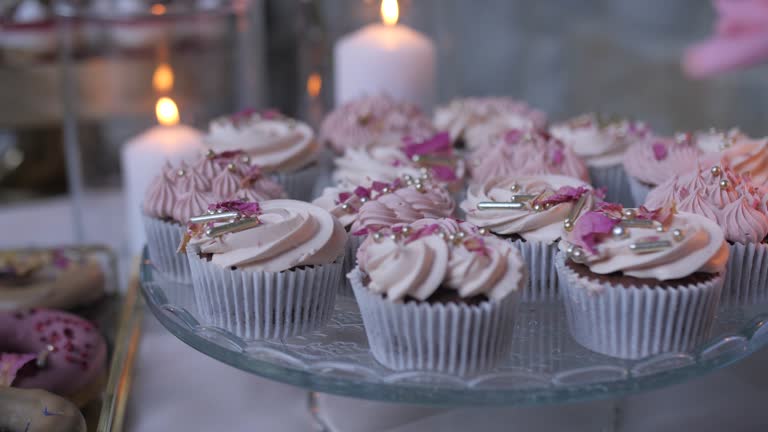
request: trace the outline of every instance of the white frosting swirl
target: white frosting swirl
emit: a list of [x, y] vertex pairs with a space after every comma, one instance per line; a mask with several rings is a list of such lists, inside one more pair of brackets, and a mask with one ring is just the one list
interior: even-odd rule
[[426, 300], [441, 287], [456, 290], [461, 297], [465, 298], [483, 294], [492, 300], [501, 300], [512, 292], [521, 289], [527, 279], [525, 267], [519, 252], [509, 242], [489, 237], [476, 237], [468, 236], [458, 242], [450, 242], [435, 234], [438, 230], [430, 234], [420, 235], [412, 233], [413, 238], [400, 236], [376, 238], [370, 236], [365, 240], [358, 251], [358, 260], [361, 270], [369, 277], [368, 288], [373, 292], [383, 294], [391, 301], [399, 301], [407, 297], [422, 301]]
[[277, 115], [266, 117], [256, 114], [249, 114], [246, 118], [234, 117], [225, 117], [214, 120], [210, 125], [208, 134], [204, 140], [215, 152], [243, 150], [250, 156], [251, 162], [261, 167], [267, 172], [291, 172], [296, 171], [316, 161], [318, 152], [322, 149], [319, 143], [315, 138], [313, 131], [307, 124], [288, 118]]
[[[478, 210], [479, 202], [510, 202], [515, 195], [536, 195], [541, 200], [553, 195], [559, 188], [566, 186], [577, 188], [581, 187], [591, 189], [589, 185], [575, 178], [553, 175], [510, 177], [495, 177], [481, 184], [474, 184], [469, 187], [466, 200], [461, 203], [461, 207], [466, 213], [467, 221], [480, 227], [484, 227], [494, 233], [501, 235], [517, 234], [529, 241], [551, 243], [560, 238], [563, 228], [563, 223], [573, 208], [575, 201], [562, 202], [536, 212], [532, 207], [534, 200], [528, 200], [521, 209], [508, 209]], [[594, 205], [594, 197], [591, 191], [585, 193], [586, 199], [582, 212], [591, 210]]]
[[466, 148], [473, 149], [483, 146], [496, 135], [510, 129], [528, 130], [541, 129], [546, 125], [546, 116], [543, 112], [530, 108], [526, 103], [503, 97], [483, 97], [481, 98], [467, 98], [454, 100], [450, 104], [438, 107], [435, 112], [433, 121], [436, 128], [440, 130], [449, 131], [452, 141], [463, 140]]
[[588, 166], [603, 167], [618, 165], [622, 163], [624, 153], [631, 144], [643, 138], [646, 130], [644, 125], [624, 120], [603, 124], [595, 114], [587, 114], [553, 126], [549, 130], [553, 136], [572, 148], [576, 154], [584, 160]]
[[203, 235], [190, 241], [190, 245], [198, 245], [201, 253], [212, 254], [211, 262], [222, 267], [236, 267], [241, 270], [276, 272], [287, 270], [297, 266], [329, 264], [342, 255], [346, 240], [346, 234], [342, 225], [328, 212], [314, 205], [299, 201], [282, 199], [260, 202], [261, 212], [258, 216], [261, 224], [253, 228], [212, 238]]
[[[684, 278], [696, 272], [719, 273], [724, 271], [728, 260], [729, 250], [722, 231], [716, 223], [705, 217], [690, 213], [680, 213], [671, 217], [665, 225], [665, 233], [657, 232], [654, 226], [626, 228], [627, 236], [604, 235], [598, 243], [594, 254], [581, 250], [584, 255], [579, 261], [584, 263], [595, 274], [607, 274], [621, 272], [625, 275], [640, 278], [651, 278], [661, 280], [671, 280]], [[645, 253], [634, 253], [629, 245], [659, 240], [668, 242], [669, 246]], [[566, 250], [579, 240], [574, 239], [579, 230], [575, 229], [560, 242], [560, 250]], [[673, 233], [676, 229], [680, 230], [681, 236], [675, 237]]]

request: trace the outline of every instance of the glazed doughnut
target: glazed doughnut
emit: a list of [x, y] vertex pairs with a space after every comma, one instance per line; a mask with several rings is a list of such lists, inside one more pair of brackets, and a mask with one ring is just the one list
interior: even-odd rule
[[93, 324], [79, 317], [62, 311], [39, 309], [31, 309], [26, 311], [0, 311], [0, 386], [3, 380], [3, 373], [6, 372], [6, 384], [21, 388], [34, 388], [43, 389], [82, 403], [82, 392], [90, 389], [103, 378], [106, 367], [107, 350], [105, 341]]
[[92, 259], [82, 259], [82, 254], [68, 253], [63, 250], [53, 250], [49, 251], [19, 252], [0, 253], [0, 310], [11, 310], [38, 307], [61, 309], [69, 309], [92, 302], [102, 297], [104, 293], [105, 277], [100, 264]]
[[78, 408], [72, 403], [65, 399], [43, 390], [37, 390], [9, 388], [0, 387], [0, 431], [17, 432], [86, 432], [86, 423]]

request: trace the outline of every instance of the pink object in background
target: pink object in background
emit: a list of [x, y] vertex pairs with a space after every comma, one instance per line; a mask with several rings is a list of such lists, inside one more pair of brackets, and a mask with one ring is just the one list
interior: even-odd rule
[[683, 69], [688, 76], [695, 78], [705, 78], [724, 72], [751, 66], [768, 60], [768, 0], [714, 0], [713, 3], [718, 15], [715, 35], [710, 39], [693, 46], [685, 54], [683, 61]]

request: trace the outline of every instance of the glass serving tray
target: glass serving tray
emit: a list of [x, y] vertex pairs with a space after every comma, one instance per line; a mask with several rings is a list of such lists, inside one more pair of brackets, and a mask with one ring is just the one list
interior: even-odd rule
[[569, 335], [563, 306], [557, 303], [549, 304], [521, 305], [515, 325], [512, 353], [498, 369], [481, 375], [467, 378], [419, 371], [395, 372], [380, 366], [370, 353], [361, 317], [353, 298], [338, 297], [334, 314], [326, 327], [308, 335], [273, 341], [246, 341], [220, 328], [201, 325], [193, 311], [169, 304], [163, 290], [163, 281], [157, 277], [145, 252], [140, 271], [141, 288], [148, 308], [169, 331], [181, 340], [204, 354], [237, 368], [269, 379], [306, 388], [310, 390], [358, 398], [406, 403], [441, 405], [528, 405], [558, 403], [614, 396], [657, 388], [685, 381], [725, 366], [746, 357], [768, 343], [768, 305], [724, 308], [719, 311], [710, 340], [692, 352], [664, 354], [640, 360], [621, 360], [594, 353], [578, 345]]

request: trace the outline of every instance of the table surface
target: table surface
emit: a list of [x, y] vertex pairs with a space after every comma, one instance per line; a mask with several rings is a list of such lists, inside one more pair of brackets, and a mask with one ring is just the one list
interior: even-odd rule
[[[741, 363], [687, 383], [618, 400], [609, 400], [549, 407], [441, 409], [363, 401], [318, 394], [315, 406], [321, 419], [334, 430], [405, 432], [431, 430], [465, 430], [470, 428], [487, 431], [532, 430], [569, 430], [674, 431], [683, 430], [736, 432], [758, 430], [768, 425], [768, 411], [763, 408], [763, 398], [768, 396], [768, 375], [764, 366], [768, 360], [768, 350], [763, 350]], [[217, 362], [193, 350], [169, 334], [147, 313], [126, 420], [126, 431], [225, 430], [229, 432], [263, 430], [286, 432], [313, 430], [315, 420], [307, 408], [307, 392], [301, 389], [267, 381]], [[41, 246], [72, 243], [69, 200], [60, 198], [0, 208], [0, 224], [5, 230], [0, 238], [0, 247]], [[105, 243], [121, 253], [125, 275], [130, 261], [124, 241], [122, 196], [116, 191], [89, 192], [86, 202], [86, 241]]]

